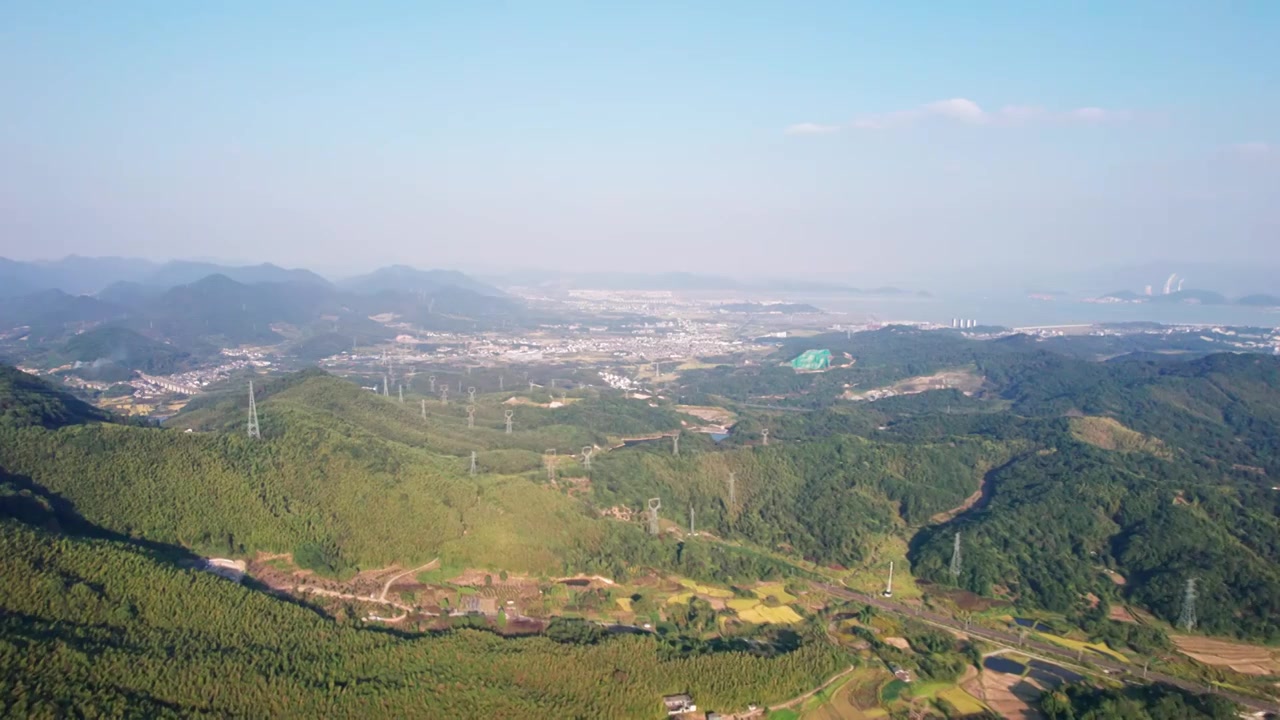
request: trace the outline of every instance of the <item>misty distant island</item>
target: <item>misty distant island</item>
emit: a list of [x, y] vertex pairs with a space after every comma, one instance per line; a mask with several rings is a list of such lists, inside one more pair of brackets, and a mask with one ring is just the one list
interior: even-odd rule
[[777, 302], [773, 303], [741, 302], [737, 303], [729, 303], [718, 306], [714, 309], [721, 312], [731, 313], [780, 314], [819, 314], [825, 311], [810, 304]]
[[1251, 294], [1233, 300], [1218, 292], [1200, 289], [1187, 289], [1161, 294], [1149, 295], [1126, 290], [1112, 292], [1086, 301], [1097, 303], [1140, 303], [1163, 304], [1228, 305], [1268, 308], [1280, 308], [1280, 297], [1267, 294]]

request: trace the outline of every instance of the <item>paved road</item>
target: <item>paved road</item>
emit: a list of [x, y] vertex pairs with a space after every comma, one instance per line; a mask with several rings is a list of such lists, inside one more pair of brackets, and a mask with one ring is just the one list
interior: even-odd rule
[[[841, 586], [818, 583], [817, 585], [837, 597], [864, 603], [885, 611], [910, 616], [940, 626], [956, 630], [1000, 644], [1034, 650], [1047, 657], [1075, 664], [1075, 656], [1061, 647], [1030, 639], [1023, 640], [1018, 634], [971, 625], [966, 628], [964, 623], [950, 616], [919, 609], [878, 596], [860, 593]], [[1150, 670], [1144, 678], [1130, 665], [1092, 654], [1089, 658], [1090, 665], [1106, 670], [1111, 677], [1134, 682], [1158, 682], [1178, 687], [1193, 693], [1221, 695], [1249, 709], [1280, 714], [1280, 704], [1197, 683]]]

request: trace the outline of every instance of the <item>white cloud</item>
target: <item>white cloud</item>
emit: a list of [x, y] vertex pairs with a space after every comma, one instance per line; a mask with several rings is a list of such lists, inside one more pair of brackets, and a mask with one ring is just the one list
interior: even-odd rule
[[987, 121], [988, 116], [976, 102], [963, 98], [953, 98], [926, 104], [924, 108], [925, 113], [967, 123], [981, 124]]
[[1096, 107], [1082, 107], [1070, 111], [1066, 114], [1068, 119], [1087, 124], [1098, 124], [1124, 121], [1130, 119], [1130, 113], [1126, 111], [1109, 110]]
[[[856, 116], [847, 128], [857, 130], [885, 130], [909, 126], [929, 119], [978, 126], [1012, 126], [1041, 123], [1103, 124], [1127, 120], [1131, 116], [1129, 112], [1093, 107], [1083, 107], [1065, 111], [1053, 112], [1037, 106], [1021, 105], [1007, 105], [995, 111], [984, 110], [977, 102], [966, 98], [951, 98], [925, 104], [917, 108]], [[787, 128], [787, 134], [806, 134], [829, 133], [845, 128], [838, 126], [804, 123]]]
[[870, 129], [874, 130], [887, 129], [908, 125], [916, 121], [922, 115], [921, 111], [915, 110], [909, 110], [878, 114], [858, 116], [850, 126], [855, 129]]
[[1230, 152], [1240, 156], [1256, 158], [1261, 157], [1280, 157], [1280, 146], [1270, 143], [1258, 141], [1235, 144], [1229, 147]]
[[785, 129], [785, 133], [789, 135], [812, 135], [832, 133], [840, 129], [839, 125], [831, 125], [805, 122], [792, 125]]
[[1026, 106], [1010, 105], [1002, 108], [996, 115], [1003, 124], [1022, 124], [1030, 122], [1046, 117], [1048, 114], [1043, 108], [1035, 106]]

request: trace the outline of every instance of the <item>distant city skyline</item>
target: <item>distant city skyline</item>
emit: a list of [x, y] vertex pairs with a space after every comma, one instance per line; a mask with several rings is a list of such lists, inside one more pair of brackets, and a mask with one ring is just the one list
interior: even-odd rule
[[1042, 275], [1146, 263], [1270, 264], [1280, 232], [1280, 97], [1267, 89], [1280, 86], [1280, 4], [1144, 2], [1037, 6], [992, 1], [954, 5], [818, 2], [796, 5], [655, 3], [623, 8], [554, 2], [513, 6], [313, 2], [188, 4], [8, 3], [0, 10], [0, 98], [0, 256], [23, 260], [65, 256], [208, 257], [352, 274], [394, 263], [488, 273], [525, 269], [683, 271], [752, 277], [847, 276], [922, 287], [956, 273]]

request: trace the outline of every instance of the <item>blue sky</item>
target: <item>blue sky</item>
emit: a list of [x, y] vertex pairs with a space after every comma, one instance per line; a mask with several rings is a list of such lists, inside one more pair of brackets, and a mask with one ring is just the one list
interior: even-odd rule
[[10, 2], [0, 10], [0, 255], [27, 258], [77, 253], [173, 257], [202, 256], [354, 270], [392, 262], [486, 270], [521, 267], [677, 269], [753, 274], [815, 273], [898, 278], [982, 266], [1079, 268], [1162, 259], [1252, 262], [1275, 259], [1280, 225], [1280, 2], [638, 3]]

